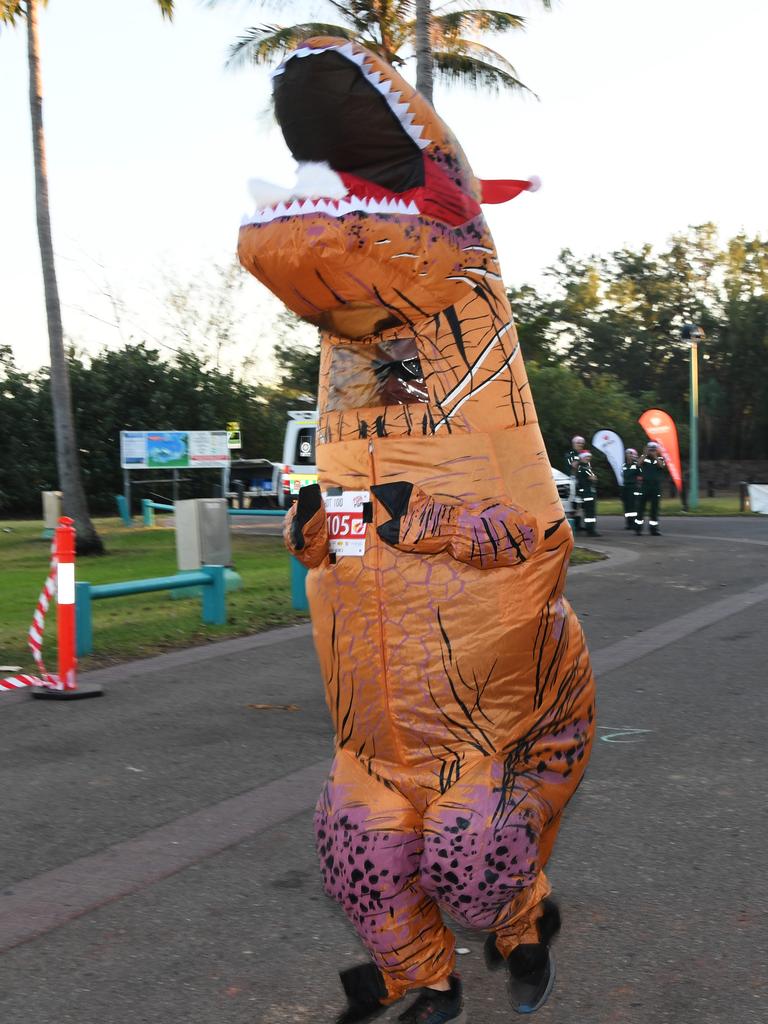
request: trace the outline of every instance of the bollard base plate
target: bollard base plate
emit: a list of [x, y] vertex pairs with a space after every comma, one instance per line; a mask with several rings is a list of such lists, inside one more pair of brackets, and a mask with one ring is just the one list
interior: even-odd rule
[[103, 696], [104, 692], [103, 689], [96, 687], [79, 688], [74, 690], [59, 690], [46, 687], [33, 687], [30, 692], [33, 699], [67, 701]]

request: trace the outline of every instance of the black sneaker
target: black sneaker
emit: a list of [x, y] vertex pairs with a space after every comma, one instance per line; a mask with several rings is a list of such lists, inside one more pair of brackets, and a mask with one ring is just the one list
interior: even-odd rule
[[508, 990], [513, 1009], [519, 1014], [530, 1014], [535, 1012], [545, 1003], [553, 988], [555, 979], [555, 963], [550, 949], [544, 942], [535, 944], [522, 944], [514, 949], [507, 960], [508, 974]]
[[426, 988], [422, 989], [421, 993], [413, 1004], [396, 1019], [404, 1024], [446, 1024], [451, 1021], [457, 1024], [464, 1024], [466, 1019], [463, 1009], [462, 987], [460, 979], [455, 975], [450, 975], [450, 990], [444, 992]]
[[661, 532], [660, 530], [656, 528], [652, 528], [649, 533], [653, 536], [661, 536]]
[[543, 911], [537, 923], [540, 942], [516, 946], [506, 961], [496, 946], [495, 935], [489, 935], [484, 948], [486, 966], [493, 971], [506, 964], [508, 971], [508, 989], [513, 1008], [519, 1014], [533, 1013], [543, 1005], [552, 991], [555, 978], [555, 965], [549, 946], [561, 929], [561, 914], [554, 900], [547, 898], [543, 901]]
[[[558, 934], [561, 928], [561, 917], [558, 905], [552, 898], [545, 898], [542, 902], [542, 913], [537, 922], [537, 928], [541, 942], [548, 946]], [[484, 945], [484, 958], [487, 969], [493, 971], [497, 970], [504, 966], [506, 961], [497, 947], [494, 934], [489, 934]]]
[[386, 985], [379, 969], [371, 962], [340, 972], [340, 979], [348, 1000], [348, 1007], [336, 1019], [335, 1024], [363, 1024], [363, 1022], [371, 1021], [385, 1012], [387, 1008], [380, 1001], [387, 997]]

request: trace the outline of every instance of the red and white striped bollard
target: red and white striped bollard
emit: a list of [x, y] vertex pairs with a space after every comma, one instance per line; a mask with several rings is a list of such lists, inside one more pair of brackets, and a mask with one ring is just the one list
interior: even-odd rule
[[37, 699], [62, 700], [100, 696], [104, 692], [98, 687], [78, 688], [76, 680], [77, 663], [76, 648], [76, 599], [75, 576], [75, 550], [76, 534], [73, 518], [64, 516], [59, 518], [55, 533], [57, 621], [57, 644], [59, 688], [35, 688], [31, 695]]

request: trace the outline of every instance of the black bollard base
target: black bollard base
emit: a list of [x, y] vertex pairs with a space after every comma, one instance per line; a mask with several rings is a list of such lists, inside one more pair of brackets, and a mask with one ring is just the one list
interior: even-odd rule
[[104, 692], [103, 689], [96, 687], [80, 688], [73, 690], [61, 690], [45, 687], [35, 687], [31, 689], [31, 695], [32, 699], [67, 701], [103, 696]]

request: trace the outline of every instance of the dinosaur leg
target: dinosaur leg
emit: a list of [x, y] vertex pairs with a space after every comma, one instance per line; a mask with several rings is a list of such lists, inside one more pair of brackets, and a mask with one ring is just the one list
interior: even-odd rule
[[579, 784], [588, 759], [592, 738], [592, 725], [587, 716], [551, 730], [538, 726], [539, 735], [519, 743], [506, 757], [485, 758], [463, 773], [458, 782], [429, 806], [424, 816], [425, 853], [421, 864], [424, 889], [451, 913], [469, 927], [496, 932], [496, 947], [505, 958], [520, 943], [539, 941], [536, 923], [542, 912], [541, 902], [551, 890], [543, 869], [551, 853], [563, 809]]
[[315, 813], [315, 830], [326, 892], [340, 903], [383, 976], [387, 992], [386, 1002], [393, 1002], [412, 989], [436, 984], [450, 974], [454, 966], [454, 936], [444, 925], [437, 906], [423, 891], [420, 876], [423, 841], [421, 815], [391, 784], [371, 775], [352, 755], [339, 751]]

